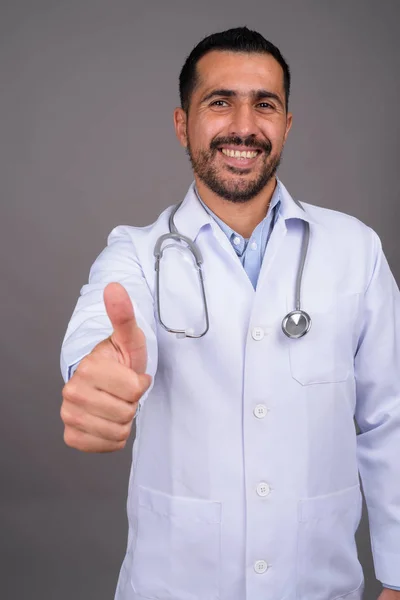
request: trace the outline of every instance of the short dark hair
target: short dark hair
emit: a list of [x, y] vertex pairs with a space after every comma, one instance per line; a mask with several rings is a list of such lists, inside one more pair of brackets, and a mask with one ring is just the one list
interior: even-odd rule
[[268, 54], [274, 57], [283, 70], [286, 112], [288, 109], [288, 105], [290, 90], [290, 84], [291, 78], [289, 66], [276, 46], [264, 38], [261, 34], [246, 27], [239, 27], [209, 35], [197, 44], [193, 49], [187, 58], [184, 64], [179, 77], [179, 88], [181, 107], [188, 113], [191, 96], [198, 79], [198, 74], [196, 68], [198, 61], [206, 54], [214, 50], [251, 53]]

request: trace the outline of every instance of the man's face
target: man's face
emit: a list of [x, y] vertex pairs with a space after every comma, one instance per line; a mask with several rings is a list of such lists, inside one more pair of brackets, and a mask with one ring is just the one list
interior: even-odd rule
[[201, 58], [197, 64], [198, 82], [191, 96], [188, 115], [179, 107], [175, 112], [175, 125], [178, 138], [187, 149], [195, 175], [210, 189], [220, 197], [236, 202], [244, 202], [258, 195], [274, 175], [279, 164], [283, 148], [292, 120], [292, 115], [285, 110], [285, 97], [282, 68], [272, 56], [265, 54], [212, 51]]

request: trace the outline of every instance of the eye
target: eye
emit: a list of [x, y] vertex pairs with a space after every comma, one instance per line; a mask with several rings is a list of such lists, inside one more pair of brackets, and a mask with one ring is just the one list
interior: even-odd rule
[[266, 102], [262, 102], [257, 105], [261, 107], [262, 108], [269, 108], [274, 109], [274, 106]]
[[227, 102], [223, 100], [217, 100], [213, 102], [212, 101], [211, 106], [222, 106], [227, 104]]

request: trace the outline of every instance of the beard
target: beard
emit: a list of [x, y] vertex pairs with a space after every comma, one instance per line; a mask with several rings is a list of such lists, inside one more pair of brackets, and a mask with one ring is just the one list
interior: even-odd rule
[[[260, 193], [275, 174], [282, 160], [282, 152], [278, 154], [272, 154], [272, 147], [270, 141], [260, 142], [255, 142], [254, 137], [244, 138], [237, 137], [215, 138], [210, 145], [210, 150], [199, 150], [195, 156], [188, 141], [186, 151], [188, 155], [194, 172], [205, 185], [213, 192], [223, 198], [232, 202], [243, 203], [249, 201]], [[262, 156], [258, 159], [262, 161], [260, 172], [252, 179], [247, 179], [242, 176], [249, 173], [251, 169], [243, 168], [236, 168], [230, 165], [225, 165], [225, 169], [238, 177], [224, 177], [222, 169], [218, 169], [215, 163], [215, 159], [221, 145], [230, 145], [245, 146], [263, 151]]]

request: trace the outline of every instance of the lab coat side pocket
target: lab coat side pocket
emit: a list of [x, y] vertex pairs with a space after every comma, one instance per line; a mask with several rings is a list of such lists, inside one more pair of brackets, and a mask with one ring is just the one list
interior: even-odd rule
[[361, 517], [362, 503], [362, 498], [359, 484], [332, 494], [299, 500], [298, 508], [297, 586], [297, 599], [302, 600], [338, 600], [354, 593], [354, 598], [362, 597], [356, 594], [362, 588], [364, 580], [362, 568], [358, 558], [355, 536]]
[[218, 600], [220, 596], [220, 583], [221, 503], [208, 500], [172, 496], [156, 490], [139, 486], [138, 491], [138, 529], [131, 574], [131, 583], [134, 591], [142, 597], [158, 600]]

